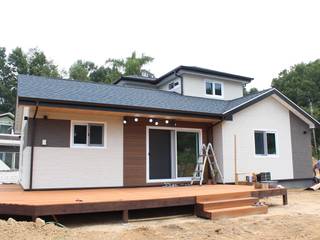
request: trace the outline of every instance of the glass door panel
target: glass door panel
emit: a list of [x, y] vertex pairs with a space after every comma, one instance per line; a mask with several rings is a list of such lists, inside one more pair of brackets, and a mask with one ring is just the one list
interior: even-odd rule
[[197, 160], [199, 153], [199, 134], [196, 132], [179, 132], [178, 130], [177, 135], [177, 177], [192, 177], [194, 169], [196, 165]]

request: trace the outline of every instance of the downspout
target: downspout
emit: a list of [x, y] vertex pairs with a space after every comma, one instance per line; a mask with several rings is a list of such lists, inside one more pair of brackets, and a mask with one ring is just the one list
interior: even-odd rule
[[178, 74], [176, 70], [174, 73], [176, 77], [177, 75], [178, 79], [179, 77], [181, 81], [181, 95], [184, 95], [184, 86], [183, 82], [184, 84], [183, 77], [183, 76]]
[[29, 190], [32, 190], [33, 180], [33, 171], [34, 153], [35, 136], [36, 132], [36, 122], [37, 124], [36, 118], [38, 111], [39, 106], [39, 102], [37, 102], [36, 105], [36, 107], [32, 122], [31, 142], [31, 148], [30, 165], [30, 177], [29, 186]]

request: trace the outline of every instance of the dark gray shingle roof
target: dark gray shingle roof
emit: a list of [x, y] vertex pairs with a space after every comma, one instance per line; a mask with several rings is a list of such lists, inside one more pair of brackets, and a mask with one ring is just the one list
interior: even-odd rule
[[18, 75], [18, 95], [19, 99], [32, 99], [75, 103], [84, 104], [92, 104], [121, 107], [131, 109], [141, 109], [188, 113], [210, 116], [211, 115], [221, 115], [226, 111], [264, 93], [265, 91], [233, 100], [228, 101], [202, 98], [198, 97], [182, 96], [173, 92], [133, 87], [129, 87], [107, 84], [100, 84], [73, 80], [59, 79], [27, 75]]

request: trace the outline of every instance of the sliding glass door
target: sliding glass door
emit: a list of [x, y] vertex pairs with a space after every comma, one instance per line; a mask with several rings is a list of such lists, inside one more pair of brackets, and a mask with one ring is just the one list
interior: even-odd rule
[[177, 176], [178, 178], [185, 177], [192, 177], [196, 164], [199, 153], [199, 134], [196, 132], [179, 132], [181, 131], [177, 132]]
[[171, 128], [151, 127], [148, 132], [148, 181], [175, 180], [186, 180], [192, 177], [193, 173], [199, 154], [199, 148], [200, 144], [199, 139], [201, 139], [201, 131], [194, 129], [179, 129]]

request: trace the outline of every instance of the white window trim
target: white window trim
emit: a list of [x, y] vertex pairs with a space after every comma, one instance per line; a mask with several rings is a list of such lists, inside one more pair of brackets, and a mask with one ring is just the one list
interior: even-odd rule
[[[221, 99], [225, 98], [224, 97], [224, 83], [222, 82], [213, 80], [205, 79], [204, 84], [204, 90], [205, 96], [212, 98]], [[221, 84], [221, 95], [215, 95], [215, 89], [213, 85], [216, 83]], [[206, 85], [207, 83], [211, 83], [213, 87], [213, 94], [207, 94], [206, 91]]]
[[[279, 158], [279, 146], [278, 135], [276, 130], [262, 129], [254, 129], [253, 132], [253, 137], [254, 149], [253, 147], [254, 152], [254, 156], [257, 158]], [[256, 130], [258, 132], [271, 133], [275, 134], [276, 148], [276, 154], [256, 154], [255, 147], [255, 134]]]
[[177, 170], [178, 172], [177, 161], [177, 144], [175, 144], [174, 155], [175, 153], [175, 168], [176, 172], [175, 174], [176, 178], [164, 179], [150, 179], [149, 176], [149, 129], [153, 129], [168, 130], [174, 131], [175, 142], [177, 142], [177, 132], [194, 132], [199, 134], [199, 151], [201, 154], [202, 144], [202, 129], [192, 128], [181, 128], [171, 127], [151, 126], [147, 126], [146, 129], [146, 183], [153, 183], [172, 182], [176, 182], [191, 181], [193, 177], [177, 177], [178, 175]]
[[[107, 147], [107, 126], [106, 122], [87, 121], [77, 121], [73, 120], [71, 121], [70, 134], [70, 148], [90, 149], [106, 149]], [[87, 133], [88, 131], [88, 126], [91, 124], [96, 124], [103, 125], [103, 146], [99, 146], [91, 145], [88, 144], [89, 139], [87, 135], [87, 140], [86, 144], [75, 144], [73, 143], [74, 135], [74, 125], [86, 125], [87, 127]]]

